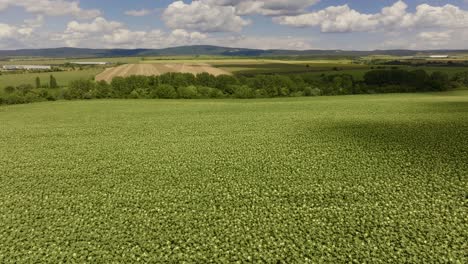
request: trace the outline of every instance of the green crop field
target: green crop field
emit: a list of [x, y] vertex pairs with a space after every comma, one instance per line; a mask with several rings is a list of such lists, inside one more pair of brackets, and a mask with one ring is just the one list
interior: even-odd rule
[[228, 61], [212, 62], [213, 66], [220, 68], [238, 75], [274, 74], [303, 74], [305, 73], [319, 76], [323, 74], [349, 74], [358, 80], [362, 80], [366, 72], [367, 72], [380, 66], [388, 69], [395, 67], [406, 70], [424, 70], [431, 74], [432, 72], [439, 71], [447, 73], [450, 77], [459, 72], [467, 71], [467, 67], [448, 67], [426, 66], [413, 66], [399, 65], [395, 66], [389, 65], [374, 65], [354, 64], [350, 61], [340, 60], [336, 60], [334, 63], [332, 60], [324, 61], [278, 61], [271, 61], [259, 60], [255, 62], [251, 61], [247, 63], [243, 63], [239, 61], [234, 62], [227, 60]]
[[28, 84], [35, 85], [35, 81], [36, 77], [40, 77], [42, 84], [48, 84], [50, 76], [51, 74], [56, 78], [59, 85], [62, 86], [67, 86], [71, 80], [88, 79], [92, 79], [96, 74], [100, 73], [104, 69], [98, 68], [89, 69], [72, 71], [53, 72], [31, 73], [32, 72], [15, 74], [9, 73], [4, 73], [0, 75], [0, 88], [2, 91], [4, 87], [9, 86], [16, 86], [24, 84]]
[[0, 107], [0, 263], [82, 262], [225, 263], [231, 262], [276, 263], [339, 263], [350, 262], [433, 263], [438, 262], [467, 263], [468, 207], [468, 90], [436, 94], [408, 94], [242, 100], [118, 100], [62, 101]]
[[[352, 60], [340, 59], [308, 59], [291, 57], [290, 59], [261, 58], [209, 56], [161, 56], [157, 57], [129, 57], [74, 59], [61, 59], [42, 58], [26, 59], [22, 58], [11, 61], [0, 61], [0, 64], [32, 64], [59, 65], [74, 61], [105, 61], [113, 63], [155, 64], [182, 63], [205, 63], [238, 75], [250, 76], [260, 74], [281, 74], [285, 75], [294, 74], [307, 74], [319, 76], [323, 74], [331, 75], [334, 74], [350, 74], [357, 80], [362, 80], [364, 75], [373, 68], [381, 67], [392, 68], [392, 65], [376, 65], [354, 64]], [[18, 75], [12, 75], [8, 73], [3, 73], [0, 77], [0, 89], [10, 85], [16, 86], [22, 84], [33, 84], [37, 75], [43, 79], [48, 79], [50, 73], [29, 73]], [[102, 68], [98, 68], [87, 69], [79, 71], [75, 71], [54, 73], [58, 79], [59, 85], [66, 86], [72, 80], [92, 78], [103, 70]], [[395, 66], [401, 69], [412, 70], [422, 69], [430, 73], [436, 71], [440, 71], [448, 73], [450, 77], [459, 72], [467, 71], [467, 67], [408, 66], [402, 65]]]
[[99, 62], [120, 63], [137, 63], [143, 58], [139, 57], [116, 57], [108, 58], [104, 57], [100, 58], [48, 58], [38, 57], [36, 58], [19, 58], [4, 60], [0, 60], [0, 65], [59, 65], [74, 62]]
[[227, 62], [223, 64], [219, 63], [214, 65], [220, 68], [234, 73], [243, 75], [266, 74], [280, 74], [303, 73], [322, 73], [335, 72], [343, 70], [357, 70], [361, 71], [370, 69], [370, 66], [345, 63], [325, 63], [303, 62], [299, 63], [273, 62], [262, 62], [242, 64], [238, 63], [230, 64]]

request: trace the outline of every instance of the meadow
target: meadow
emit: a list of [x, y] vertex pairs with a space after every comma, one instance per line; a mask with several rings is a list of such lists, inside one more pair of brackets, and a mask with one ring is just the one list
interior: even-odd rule
[[323, 60], [319, 62], [307, 61], [288, 62], [286, 61], [278, 62], [262, 61], [247, 63], [232, 63], [226, 62], [222, 63], [218, 62], [213, 64], [215, 66], [238, 75], [251, 76], [259, 74], [280, 74], [284, 75], [295, 74], [307, 74], [314, 75], [318, 78], [322, 75], [347, 74], [351, 75], [357, 80], [362, 80], [365, 73], [380, 66], [390, 70], [393, 66], [403, 70], [424, 70], [430, 73], [438, 71], [445, 72], [451, 77], [457, 73], [466, 71], [467, 67], [454, 67], [420, 66], [419, 67], [413, 66], [399, 65], [395, 66], [389, 65], [375, 65], [355, 64], [349, 61], [325, 61]]
[[52, 72], [40, 72], [36, 73], [32, 72], [20, 73], [4, 73], [6, 72], [0, 74], [0, 93], [2, 93], [4, 87], [11, 86], [17, 86], [25, 84], [29, 84], [35, 86], [35, 81], [38, 76], [41, 80], [42, 84], [49, 84], [50, 75], [53, 75], [56, 79], [59, 86], [68, 86], [69, 83], [74, 80], [85, 79], [87, 80], [95, 78], [93, 77], [104, 70], [101, 68], [91, 68], [89, 69], [68, 71]]
[[352, 262], [433, 263], [437, 262], [464, 263], [468, 261], [466, 253], [468, 232], [468, 90], [442, 93], [339, 96], [332, 97], [235, 100], [108, 100], [43, 102], [27, 105], [0, 106], [0, 253], [0, 262], [69, 262], [246, 263], [335, 263]]
[[143, 59], [140, 57], [115, 57], [107, 58], [109, 57], [93, 58], [56, 58], [36, 57], [31, 58], [16, 58], [12, 59], [0, 60], [0, 65], [60, 65], [72, 62], [90, 62], [96, 61], [114, 63], [138, 63]]
[[[301, 57], [284, 59], [272, 57], [259, 58], [243, 57], [199, 56], [166, 56], [150, 57], [125, 57], [103, 58], [80, 58], [82, 59], [64, 58], [19, 58], [12, 60], [8, 60], [0, 61], [0, 65], [17, 64], [26, 64], [53, 65], [57, 66], [76, 61], [104, 61], [113, 63], [112, 67], [117, 66], [114, 64], [152, 64], [156, 65], [161, 64], [206, 64], [227, 72], [240, 76], [254, 76], [260, 74], [279, 74], [283, 75], [300, 74], [306, 74], [314, 76], [318, 79], [323, 75], [348, 74], [352, 76], [356, 80], [362, 80], [365, 73], [375, 68], [380, 67], [378, 65], [362, 64], [349, 59], [305, 59]], [[5, 86], [16, 86], [24, 84], [28, 84], [35, 85], [35, 77], [40, 77], [43, 81], [47, 82], [51, 73], [55, 76], [60, 86], [67, 86], [72, 81], [86, 79], [92, 79], [105, 70], [101, 67], [96, 67], [70, 71], [47, 73], [34, 73], [30, 72], [18, 74], [13, 74], [6, 72], [0, 73], [0, 94]], [[404, 65], [397, 65], [398, 69], [411, 70], [424, 69], [430, 74], [436, 71], [446, 72], [451, 78], [455, 73], [466, 71], [466, 67], [459, 67], [421, 66], [417, 67]], [[400, 57], [383, 57], [388, 60], [402, 58]], [[372, 57], [367, 59], [365, 57], [361, 62], [368, 61], [376, 57]], [[381, 67], [392, 68], [391, 65], [381, 65]]]

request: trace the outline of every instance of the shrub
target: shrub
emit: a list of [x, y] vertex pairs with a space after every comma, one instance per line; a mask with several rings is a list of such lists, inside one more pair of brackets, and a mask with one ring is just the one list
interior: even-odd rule
[[133, 90], [133, 88], [128, 86], [126, 78], [122, 77], [115, 77], [111, 82], [112, 92], [112, 96], [116, 98], [124, 98], [128, 96]]
[[284, 87], [282, 88], [280, 88], [279, 91], [279, 95], [285, 97], [285, 96], [289, 96], [290, 94], [290, 90], [288, 88]]
[[39, 97], [46, 99], [50, 96], [48, 91], [47, 89], [39, 88], [41, 89], [36, 89], [35, 91]]
[[50, 75], [49, 87], [53, 89], [58, 88], [58, 85], [56, 80], [54, 76], [52, 75]]
[[306, 87], [303, 92], [305, 96], [320, 96], [322, 93], [321, 89], [318, 88]]
[[67, 100], [69, 100], [74, 99], [71, 96], [69, 89], [70, 88], [63, 88], [61, 92], [60, 98]]
[[213, 88], [204, 86], [200, 86], [196, 88], [200, 98], [212, 98], [213, 92], [214, 90], [218, 90]]
[[466, 72], [462, 72], [456, 73], [452, 79], [454, 82], [458, 84], [458, 86], [464, 87], [468, 87], [468, 71], [464, 71]]
[[32, 85], [28, 84], [23, 84], [18, 86], [17, 86], [16, 90], [22, 94], [24, 95], [33, 90], [35, 88]]
[[162, 85], [156, 87], [152, 90], [151, 95], [152, 98], [171, 99], [177, 98], [177, 93], [174, 87], [170, 85], [166, 84], [162, 84]]
[[133, 99], [141, 99], [148, 98], [148, 91], [146, 89], [140, 88], [136, 88], [138, 89], [133, 90], [130, 95], [129, 97]]
[[5, 105], [6, 104], [21, 104], [26, 103], [24, 96], [23, 96], [17, 92], [13, 92], [15, 93], [7, 94], [4, 98]]
[[38, 94], [32, 91], [30, 92], [29, 92], [24, 95], [24, 99], [25, 103], [29, 103], [43, 101], [45, 100], [45, 98], [41, 98]]
[[206, 73], [200, 73], [196, 75], [196, 84], [201, 86], [212, 87], [218, 87], [218, 81], [216, 76], [215, 78], [215, 76], [205, 72]]
[[429, 78], [429, 76], [425, 70], [415, 70], [410, 72], [411, 75], [409, 83], [415, 89], [412, 89], [413, 93], [415, 91], [422, 91], [426, 90], [427, 83]]
[[151, 79], [145, 76], [131, 76], [126, 78], [122, 77], [116, 77], [112, 80], [111, 84], [113, 92], [113, 97], [118, 98], [127, 98], [135, 95], [131, 95], [133, 90], [139, 89], [143, 89], [148, 90], [150, 86], [149, 84]]
[[216, 88], [223, 91], [224, 93], [228, 94], [232, 94], [233, 92], [229, 87], [233, 85], [238, 85], [239, 83], [239, 82], [234, 76], [226, 75], [220, 75], [216, 77], [216, 84], [215, 88]]
[[16, 88], [12, 86], [8, 86], [4, 88], [5, 93], [10, 94], [15, 92], [16, 90]]
[[300, 97], [304, 96], [304, 92], [302, 91], [296, 91], [298, 92], [294, 92], [289, 95], [292, 97]]
[[88, 80], [76, 80], [71, 82], [70, 81], [69, 87], [69, 91], [68, 89], [70, 99], [91, 99], [92, 97], [92, 93], [90, 92], [94, 89], [95, 85], [96, 84], [92, 81]]
[[177, 90], [177, 91], [180, 98], [187, 99], [194, 99], [198, 97], [199, 95], [196, 87], [192, 85], [193, 86], [181, 87]]
[[433, 72], [430, 77], [430, 87], [435, 91], [443, 91], [448, 90], [449, 86], [449, 77], [447, 73], [441, 72]]
[[322, 90], [318, 88], [312, 88], [312, 94], [311, 92], [310, 96], [321, 96], [322, 94]]
[[56, 101], [57, 99], [54, 95], [50, 95], [50, 93], [46, 99], [48, 101]]
[[249, 86], [243, 85], [235, 85], [237, 86], [232, 86], [234, 90], [233, 97], [236, 98], [244, 99], [251, 98], [255, 98], [255, 93]]
[[451, 86], [450, 80], [448, 74], [443, 72], [433, 72], [430, 76], [423, 70], [408, 71], [396, 69], [398, 70], [378, 70], [370, 71], [365, 74], [364, 79], [366, 84], [373, 87], [380, 86], [376, 91], [387, 92], [403, 92], [428, 91], [443, 91], [448, 90]]
[[41, 81], [39, 77], [36, 77], [35, 81], [36, 85], [36, 88], [41, 88]]
[[107, 82], [103, 81], [100, 81], [95, 84], [93, 89], [91, 91], [91, 96], [94, 98], [102, 99], [103, 98], [107, 98], [111, 97], [111, 95], [112, 91], [110, 86]]
[[255, 93], [255, 97], [258, 98], [267, 98], [269, 97], [267, 92], [263, 89], [256, 89], [254, 93]]

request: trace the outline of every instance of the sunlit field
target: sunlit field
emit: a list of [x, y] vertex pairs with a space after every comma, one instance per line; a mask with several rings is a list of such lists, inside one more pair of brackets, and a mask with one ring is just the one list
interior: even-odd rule
[[83, 79], [90, 80], [94, 78], [93, 77], [104, 70], [101, 68], [90, 68], [92, 69], [76, 70], [72, 71], [52, 72], [45, 72], [35, 73], [31, 72], [21, 73], [3, 73], [0, 77], [0, 94], [6, 86], [17, 86], [27, 84], [34, 86], [36, 78], [39, 77], [42, 84], [49, 84], [50, 75], [52, 75], [56, 78], [58, 85], [63, 86], [68, 86], [71, 81]]
[[119, 100], [62, 101], [0, 107], [0, 262], [93, 262], [222, 263], [235, 262], [272, 263], [413, 262], [428, 263], [441, 262], [466, 263], [468, 174], [468, 91], [450, 93], [377, 95], [241, 100]]

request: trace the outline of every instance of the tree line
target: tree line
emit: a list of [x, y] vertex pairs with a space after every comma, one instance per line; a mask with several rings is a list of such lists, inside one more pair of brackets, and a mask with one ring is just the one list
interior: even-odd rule
[[77, 80], [70, 82], [67, 87], [58, 89], [57, 81], [51, 76], [48, 85], [41, 85], [41, 80], [37, 77], [35, 88], [31, 85], [10, 86], [5, 88], [4, 95], [0, 97], [0, 103], [8, 104], [25, 103], [38, 101], [64, 99], [76, 99], [133, 98], [187, 99], [208, 98], [262, 98], [357, 94], [444, 91], [461, 86], [468, 87], [468, 72], [463, 72], [456, 74], [451, 78], [445, 72], [434, 72], [430, 74], [423, 70], [379, 69], [366, 72], [362, 80], [357, 80], [350, 74], [331, 74], [318, 76], [311, 74], [269, 75], [241, 76], [222, 75], [216, 76], [205, 73], [195, 75], [188, 73], [168, 73], [157, 76], [142, 76], [116, 77], [109, 83], [102, 81], [98, 82], [91, 80]]

